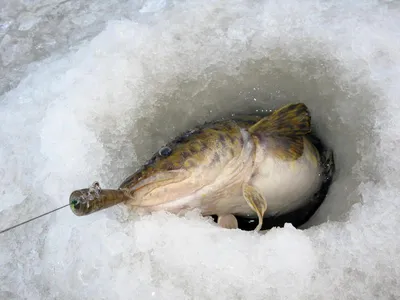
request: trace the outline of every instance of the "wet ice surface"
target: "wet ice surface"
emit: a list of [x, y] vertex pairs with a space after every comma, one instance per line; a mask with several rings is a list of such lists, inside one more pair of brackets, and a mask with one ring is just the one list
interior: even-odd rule
[[122, 0], [104, 1], [100, 0], [86, 1], [80, 0], [76, 1], [66, 0], [43, 0], [39, 1], [31, 0], [0, 0], [0, 62], [2, 66], [2, 75], [0, 79], [0, 93], [7, 91], [17, 85], [20, 80], [30, 70], [26, 68], [28, 63], [47, 57], [55, 51], [63, 53], [78, 43], [94, 36], [103, 30], [108, 20], [134, 17], [136, 21], [141, 22], [152, 16], [148, 13], [155, 13], [167, 6], [167, 1], [149, 1]]
[[[115, 187], [155, 150], [182, 130], [224, 114], [273, 108], [289, 101], [304, 101], [310, 108], [317, 131], [334, 148], [339, 171], [328, 198], [310, 224], [315, 226], [303, 231], [292, 228], [275, 229], [263, 235], [219, 229], [209, 220], [194, 212], [183, 218], [161, 213], [141, 218], [120, 206], [79, 219], [66, 209], [0, 236], [0, 299], [173, 299], [277, 299], [395, 299], [399, 297], [398, 276], [400, 267], [399, 250], [399, 150], [400, 115], [398, 79], [400, 74], [400, 9], [391, 2], [340, 2], [317, 4], [313, 1], [268, 3], [234, 1], [228, 6], [218, 2], [163, 2], [80, 2], [26, 1], [8, 3], [2, 11], [1, 45], [13, 43], [24, 31], [30, 41], [22, 46], [1, 47], [2, 72], [8, 74], [4, 82], [19, 83], [19, 65], [29, 73], [17, 86], [1, 97], [0, 158], [0, 229], [67, 203], [71, 190], [86, 187], [96, 179], [105, 187]], [[59, 14], [69, 24], [51, 23], [51, 15], [66, 5], [77, 5]], [[57, 46], [38, 53], [35, 47], [41, 43], [41, 39], [54, 39]], [[26, 63], [44, 57], [56, 49], [61, 51], [45, 61], [26, 67]], [[148, 13], [149, 21], [135, 21]], [[68, 53], [64, 52], [70, 45], [76, 47]], [[120, 19], [122, 10], [128, 19]], [[100, 24], [95, 29], [87, 24]], [[100, 23], [108, 20], [103, 29]]]

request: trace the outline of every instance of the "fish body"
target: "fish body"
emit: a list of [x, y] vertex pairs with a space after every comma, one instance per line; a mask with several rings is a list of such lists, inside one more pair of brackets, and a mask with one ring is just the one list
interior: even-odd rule
[[[204, 216], [217, 215], [219, 224], [226, 228], [237, 228], [237, 217], [258, 219], [256, 230], [261, 230], [264, 217], [284, 215], [305, 206], [322, 185], [324, 179], [320, 153], [312, 142], [311, 129], [311, 118], [307, 107], [303, 103], [285, 105], [268, 116], [243, 116], [206, 123], [182, 134], [160, 149], [136, 172], [124, 180], [118, 190], [103, 191], [98, 195], [105, 203], [125, 202], [126, 205], [139, 212], [148, 213], [161, 210], [179, 214], [198, 208]], [[70, 201], [80, 202], [84, 197], [82, 191], [71, 194]], [[75, 214], [82, 214], [79, 209], [75, 209]]]

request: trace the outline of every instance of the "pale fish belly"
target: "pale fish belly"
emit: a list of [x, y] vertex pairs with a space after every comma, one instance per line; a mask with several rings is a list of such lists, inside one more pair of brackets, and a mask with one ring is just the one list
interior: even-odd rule
[[313, 151], [311, 143], [305, 142], [303, 155], [295, 161], [284, 161], [267, 153], [262, 161], [258, 165], [250, 182], [253, 185], [262, 193], [266, 200], [267, 204], [267, 209], [265, 216], [275, 215], [289, 212], [300, 207], [308, 202], [316, 191], [319, 189], [322, 182], [321, 169]]

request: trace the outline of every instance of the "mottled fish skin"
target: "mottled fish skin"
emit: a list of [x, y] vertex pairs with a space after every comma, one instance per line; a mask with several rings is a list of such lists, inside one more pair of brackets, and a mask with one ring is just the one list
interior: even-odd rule
[[[240, 177], [240, 182], [245, 168], [250, 172], [252, 166], [253, 144], [250, 135], [246, 134], [236, 121], [229, 120], [208, 123], [186, 132], [160, 149], [168, 148], [172, 150], [171, 154], [167, 157], [163, 157], [159, 151], [134, 174], [126, 179], [119, 188], [125, 190], [132, 200], [126, 204], [134, 206], [136, 210], [153, 211], [165, 209], [176, 213], [201, 206], [205, 203], [208, 208], [204, 207], [205, 214], [212, 213], [219, 198], [228, 196], [230, 192], [225, 189], [216, 192], [214, 187], [210, 190], [206, 187], [218, 183], [218, 179], [223, 172], [232, 173], [240, 167], [242, 171], [232, 177], [230, 182], [224, 184], [226, 188], [235, 184], [235, 177]], [[159, 176], [160, 171], [174, 171], [183, 173], [180, 185], [176, 184], [168, 186], [161, 182], [153, 183], [151, 187], [137, 189], [138, 183], [148, 180], [155, 182], [151, 178]], [[182, 205], [168, 207], [170, 203], [185, 194], [182, 190], [202, 192], [199, 199], [192, 201], [182, 201]], [[145, 198], [155, 190], [159, 190], [158, 195], [151, 195], [151, 200]], [[243, 162], [247, 164], [242, 166]]]
[[[241, 188], [243, 182], [254, 182], [262, 188], [264, 174], [260, 176], [265, 158], [269, 158], [276, 168], [281, 164], [288, 163], [284, 168], [295, 171], [305, 164], [310, 166], [305, 172], [313, 172], [317, 178], [319, 158], [318, 152], [308, 140], [306, 135], [296, 135], [296, 130], [302, 130], [300, 123], [290, 123], [290, 129], [281, 118], [274, 118], [272, 129], [275, 134], [268, 130], [260, 131], [253, 127], [263, 118], [260, 116], [238, 116], [231, 119], [212, 122], [197, 127], [182, 134], [159, 150], [166, 148], [171, 149], [171, 154], [165, 158], [158, 152], [134, 174], [126, 179], [119, 188], [124, 190], [130, 199], [127, 204], [136, 210], [147, 212], [163, 210], [179, 213], [195, 208], [201, 209], [203, 215], [224, 214], [233, 214], [252, 217], [254, 213], [243, 199]], [[181, 173], [181, 178], [172, 184], [159, 180], [161, 172], [170, 171]], [[267, 199], [268, 207], [267, 214], [280, 214], [279, 203], [274, 203], [273, 199]], [[293, 109], [284, 113], [286, 118], [297, 118], [291, 114], [298, 111]], [[289, 183], [281, 183], [277, 182], [278, 186], [274, 189], [284, 189]], [[310, 185], [310, 189], [315, 189], [318, 185], [318, 178], [315, 184]], [[289, 210], [293, 207], [282, 207], [282, 212]], [[147, 181], [153, 184], [146, 185]]]
[[[218, 215], [222, 217], [221, 222], [230, 228], [234, 226], [231, 215], [249, 217], [258, 216], [261, 224], [262, 216], [274, 216], [292, 211], [301, 206], [316, 192], [321, 184], [321, 166], [319, 153], [308, 137], [311, 130], [311, 118], [307, 108], [303, 103], [286, 105], [267, 116], [239, 116], [229, 119], [224, 119], [204, 124], [182, 134], [163, 147], [135, 173], [127, 178], [119, 187], [118, 202], [123, 202], [136, 211], [146, 213], [162, 210], [178, 214], [194, 209], [200, 209], [203, 215]], [[104, 195], [103, 199], [112, 199]]]
[[240, 154], [244, 141], [237, 123], [231, 120], [209, 123], [190, 130], [182, 134], [160, 149], [167, 148], [171, 149], [172, 153], [167, 157], [160, 156], [160, 151], [156, 152], [136, 173], [126, 178], [120, 186], [123, 189], [129, 189], [134, 188], [139, 181], [152, 176], [161, 170], [169, 171], [180, 170], [185, 170], [190, 171], [199, 167], [206, 169], [210, 167], [218, 167], [218, 165], [223, 164]]

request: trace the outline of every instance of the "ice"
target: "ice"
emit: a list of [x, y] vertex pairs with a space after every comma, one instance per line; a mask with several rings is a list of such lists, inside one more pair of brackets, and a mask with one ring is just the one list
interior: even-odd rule
[[141, 13], [147, 13], [151, 12], [151, 13], [160, 11], [166, 7], [167, 1], [163, 0], [156, 0], [154, 1], [149, 1], [145, 2], [145, 4], [140, 10]]
[[40, 20], [41, 19], [29, 13], [28, 13], [21, 15], [19, 19], [20, 25], [18, 28], [18, 30], [22, 31], [26, 31], [32, 29], [32, 27], [36, 25]]
[[164, 143], [181, 131], [219, 116], [275, 108], [290, 101], [303, 101], [309, 106], [317, 132], [335, 150], [338, 173], [326, 202], [302, 231], [289, 225], [263, 234], [219, 229], [210, 219], [201, 217], [196, 210], [181, 218], [163, 212], [141, 217], [119, 206], [84, 217], [77, 217], [67, 208], [0, 235], [0, 299], [361, 299], [399, 299], [400, 242], [399, 238], [400, 152], [400, 109], [398, 79], [400, 75], [400, 7], [396, 2], [356, 1], [229, 1], [54, 1], [4, 1], [0, 15], [0, 40], [8, 46], [2, 48], [0, 115], [0, 230], [65, 204], [72, 190], [87, 187], [96, 180], [104, 187], [115, 187]]
[[15, 39], [14, 39], [8, 35], [5, 35], [2, 40], [0, 44], [0, 56], [4, 66], [6, 66], [10, 64], [17, 56], [21, 55], [28, 53], [31, 49], [31, 41], [27, 40], [22, 44], [21, 40]]
[[0, 45], [0, 53], [5, 52], [0, 59], [0, 64], [3, 68], [0, 78], [0, 93], [4, 93], [17, 85], [26, 74], [30, 72], [27, 68], [29, 63], [49, 57], [56, 51], [63, 53], [67, 52], [69, 48], [86, 39], [91, 38], [103, 30], [107, 21], [111, 19], [117, 19], [129, 17], [136, 13], [140, 15], [138, 10], [142, 5], [141, 1], [118, 0], [110, 1], [96, 0], [90, 1], [80, 0], [76, 1], [44, 0], [39, 1], [31, 0], [17, 0], [13, 1], [1, 0], [0, 5], [0, 44], [3, 37], [9, 35], [4, 42], [12, 41], [12, 44]]

